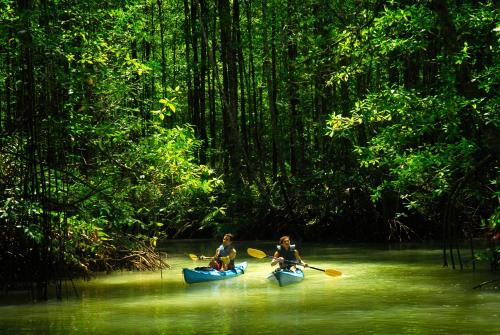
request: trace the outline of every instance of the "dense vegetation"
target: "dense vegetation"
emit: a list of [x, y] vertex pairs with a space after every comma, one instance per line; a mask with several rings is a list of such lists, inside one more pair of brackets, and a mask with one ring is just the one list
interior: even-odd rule
[[29, 281], [43, 288], [49, 280], [121, 266], [163, 266], [153, 255], [157, 238], [213, 236], [231, 230], [241, 239], [273, 239], [283, 233], [310, 240], [365, 241], [441, 239], [454, 267], [459, 240], [481, 236], [490, 242], [489, 254], [481, 255], [497, 266], [500, 215], [499, 196], [499, 40], [498, 9], [493, 1], [257, 0], [110, 1], [94, 0], [0, 0], [0, 259], [3, 266], [0, 284]]

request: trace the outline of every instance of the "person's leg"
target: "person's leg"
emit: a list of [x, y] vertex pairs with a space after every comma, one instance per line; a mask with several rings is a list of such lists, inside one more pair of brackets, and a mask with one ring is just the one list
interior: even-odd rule
[[213, 268], [213, 269], [220, 270], [221, 268], [221, 263], [214, 259], [213, 258], [209, 264], [209, 266]]

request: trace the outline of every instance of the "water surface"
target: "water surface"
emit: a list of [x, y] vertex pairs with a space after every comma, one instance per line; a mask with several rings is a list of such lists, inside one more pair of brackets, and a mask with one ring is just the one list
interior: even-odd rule
[[473, 290], [474, 285], [497, 277], [485, 268], [474, 272], [467, 268], [463, 271], [441, 267], [441, 249], [427, 246], [349, 246], [322, 244], [303, 244], [299, 246], [304, 259], [312, 265], [321, 268], [333, 268], [343, 272], [342, 277], [330, 277], [319, 271], [305, 269], [306, 279], [301, 283], [281, 288], [265, 280], [271, 269], [268, 261], [251, 258], [244, 252], [248, 246], [272, 253], [274, 247], [272, 243], [258, 242], [234, 242], [240, 254], [238, 260], [250, 262], [246, 274], [226, 281], [188, 285], [184, 283], [181, 272], [182, 268], [206, 265], [189, 259], [188, 253], [210, 255], [219, 242], [176, 241], [167, 243], [165, 247], [171, 269], [157, 272], [118, 272], [108, 275], [101, 275], [88, 282], [75, 282], [80, 296], [74, 296], [70, 282], [64, 286], [64, 300], [33, 303], [24, 297], [12, 294], [0, 298], [0, 334], [280, 334], [500, 334], [500, 291], [492, 289]]

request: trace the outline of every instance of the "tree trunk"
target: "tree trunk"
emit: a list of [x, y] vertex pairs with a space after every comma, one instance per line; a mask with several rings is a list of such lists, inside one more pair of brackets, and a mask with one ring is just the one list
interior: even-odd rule
[[268, 30], [267, 28], [269, 23], [268, 14], [268, 9], [267, 0], [262, 0], [262, 8], [263, 52], [263, 75], [265, 79], [267, 90], [269, 110], [271, 115], [272, 137], [272, 171], [273, 179], [276, 179], [278, 174], [277, 147], [277, 121], [276, 100], [273, 79], [271, 72], [271, 56], [268, 35]]
[[[452, 18], [450, 14], [446, 0], [432, 0], [431, 3], [432, 8], [438, 16], [447, 56], [451, 56], [456, 54], [460, 51], [460, 47], [456, 29]], [[472, 82], [469, 67], [467, 62], [463, 62], [462, 64], [457, 64], [456, 74], [457, 78], [457, 84], [459, 93], [468, 98], [474, 98], [477, 94], [477, 89]]]
[[250, 122], [250, 132], [251, 132], [257, 158], [258, 157], [262, 157], [262, 148], [260, 135], [258, 115], [257, 96], [256, 81], [254, 60], [253, 43], [253, 36], [252, 19], [251, 21], [252, 14], [251, 1], [245, 0], [246, 9], [247, 27], [246, 26], [249, 43], [248, 51], [249, 55], [249, 78], [248, 95]]
[[[207, 51], [208, 47], [208, 43], [207, 38], [204, 38], [203, 31], [206, 31], [207, 24], [206, 23], [206, 19], [204, 15], [200, 15], [200, 26], [202, 31], [201, 35], [201, 57], [200, 80], [199, 96], [200, 106], [200, 137], [203, 143], [200, 155], [200, 162], [204, 165], [207, 161], [208, 139], [206, 127], [206, 89], [207, 67], [208, 55]], [[200, 9], [203, 14], [208, 15], [208, 9], [206, 4], [206, 0], [199, 0]]]
[[164, 31], [163, 4], [162, 0], [157, 0], [158, 10], [158, 17], [160, 28], [160, 37], [161, 59], [161, 67], [162, 71], [161, 75], [162, 81], [162, 93], [163, 97], [166, 97], [166, 88], [167, 84], [165, 83], [167, 82], [166, 75], [167, 77], [166, 70], [165, 48], [164, 39]]
[[221, 48], [221, 55], [223, 75], [223, 118], [225, 137], [225, 147], [229, 155], [229, 161], [231, 168], [231, 174], [236, 182], [240, 179], [241, 153], [241, 145], [237, 129], [237, 110], [238, 106], [237, 87], [237, 74], [236, 57], [234, 43], [234, 37], [232, 33], [232, 27], [230, 6], [228, 0], [218, 0], [218, 5], [220, 24]]
[[195, 134], [196, 137], [200, 137], [201, 118], [200, 113], [200, 71], [198, 51], [198, 39], [199, 35], [197, 27], [197, 22], [198, 20], [197, 15], [198, 9], [197, 11], [198, 4], [197, 0], [191, 0], [191, 5], [190, 9], [191, 13], [190, 23], [191, 33], [191, 44], [193, 56], [192, 57], [192, 76], [193, 80], [192, 101], [193, 106], [192, 107], [191, 124], [194, 124]]
[[[240, 122], [240, 128], [242, 144], [242, 149], [244, 150], [245, 156], [248, 156], [249, 151], [248, 144], [247, 116], [246, 112], [245, 79], [244, 81], [245, 74], [245, 70], [243, 52], [243, 48], [241, 35], [240, 22], [240, 11], [239, 0], [235, 0], [237, 1], [233, 1], [233, 33], [236, 50], [235, 50], [237, 58], [239, 78], [240, 96], [240, 103], [239, 103], [241, 115]], [[251, 168], [248, 165], [250, 161], [246, 160], [247, 168]]]
[[297, 107], [299, 100], [298, 96], [299, 90], [295, 76], [295, 72], [297, 53], [297, 46], [295, 42], [295, 30], [296, 28], [294, 19], [295, 7], [294, 0], [287, 0], [287, 15], [288, 21], [286, 26], [287, 28], [287, 57], [286, 61], [287, 73], [287, 87], [290, 110], [290, 121], [291, 123], [289, 127], [290, 131], [290, 157], [291, 175], [301, 175], [301, 163], [298, 157], [301, 151], [298, 138], [302, 138], [299, 127], [300, 122]]
[[186, 66], [186, 81], [188, 101], [188, 114], [191, 119], [194, 113], [193, 102], [192, 73], [190, 51], [191, 47], [191, 37], [192, 39], [191, 33], [190, 10], [188, 0], [184, 0], [184, 34], [186, 50], [185, 52]]

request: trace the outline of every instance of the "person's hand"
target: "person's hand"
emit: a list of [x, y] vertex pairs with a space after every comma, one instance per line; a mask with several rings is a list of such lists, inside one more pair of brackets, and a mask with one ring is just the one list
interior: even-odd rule
[[306, 263], [302, 263], [302, 265], [306, 268], [310, 266]]
[[280, 257], [276, 258], [276, 261], [280, 262], [278, 263], [283, 263], [285, 261], [283, 257]]

